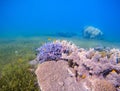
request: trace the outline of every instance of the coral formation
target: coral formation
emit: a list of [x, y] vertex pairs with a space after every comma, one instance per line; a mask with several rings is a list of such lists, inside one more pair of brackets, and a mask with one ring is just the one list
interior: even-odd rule
[[85, 28], [83, 32], [83, 37], [91, 39], [101, 39], [103, 35], [103, 32], [99, 29], [92, 26], [89, 26]]
[[39, 62], [41, 63], [48, 60], [50, 61], [51, 60], [57, 60], [61, 58], [62, 54], [62, 45], [59, 43], [47, 43], [45, 44], [41, 47], [37, 49], [38, 53], [37, 56], [37, 60], [41, 61]]
[[37, 58], [35, 59], [41, 63], [45, 61], [49, 61], [54, 60], [56, 61], [62, 59], [60, 58], [65, 58], [61, 56], [64, 55], [68, 55], [74, 50], [76, 50], [74, 49], [78, 47], [76, 46], [70, 42], [65, 41], [63, 40], [64, 41], [57, 40], [56, 41], [48, 43], [45, 43], [44, 45], [39, 48], [38, 47], [36, 51], [39, 52], [37, 54]]
[[[47, 61], [51, 60], [53, 61], [57, 59], [58, 60], [64, 60], [68, 62], [68, 64], [69, 70], [68, 70], [72, 77], [76, 78], [76, 81], [86, 80], [90, 79], [90, 77], [94, 78], [94, 77], [102, 80], [102, 82], [101, 81], [100, 86], [97, 85], [96, 87], [98, 87], [97, 90], [95, 91], [99, 91], [99, 89], [98, 88], [102, 89], [104, 89], [100, 91], [107, 91], [108, 87], [111, 84], [112, 87], [110, 88], [114, 91], [116, 91], [115, 88], [118, 91], [120, 90], [120, 64], [119, 60], [120, 56], [120, 50], [118, 49], [113, 48], [113, 49], [102, 47], [100, 49], [98, 48], [91, 48], [87, 50], [83, 48], [79, 48], [74, 44], [65, 40], [61, 41], [60, 40], [56, 40], [56, 41], [49, 44], [50, 43], [43, 45], [39, 50], [38, 48], [39, 52], [38, 55], [40, 60], [42, 58], [45, 62], [47, 59]], [[60, 54], [60, 56], [57, 56], [53, 53], [52, 57], [47, 54], [51, 53], [51, 50], [56, 53], [56, 50], [59, 50], [57, 54]], [[44, 48], [48, 49], [46, 50], [48, 51], [43, 51]], [[102, 84], [103, 81], [106, 84]], [[108, 91], [112, 91], [112, 90], [110, 90]], [[47, 56], [49, 57], [44, 57]], [[94, 88], [93, 86], [92, 89]], [[92, 90], [87, 90], [90, 91]], [[107, 84], [108, 82], [108, 85]], [[102, 86], [103, 85], [105, 86]]]
[[115, 87], [114, 86], [114, 85], [109, 82], [105, 80], [102, 80], [98, 79], [94, 81], [94, 90], [92, 91], [116, 91]]

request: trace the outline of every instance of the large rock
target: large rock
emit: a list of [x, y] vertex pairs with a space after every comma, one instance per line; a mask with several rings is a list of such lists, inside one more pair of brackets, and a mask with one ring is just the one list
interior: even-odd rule
[[93, 39], [102, 39], [103, 37], [103, 32], [99, 29], [92, 26], [89, 26], [85, 28], [83, 32], [83, 36], [84, 38]]
[[36, 73], [38, 81], [38, 83], [40, 87], [41, 91], [116, 91], [116, 89], [110, 82], [105, 80], [100, 80], [99, 78], [92, 76], [94, 77], [87, 76], [89, 77], [83, 76], [85, 75], [79, 76], [77, 76], [76, 71], [74, 68], [70, 67], [69, 68], [68, 62], [61, 60], [56, 62], [54, 61], [48, 61], [41, 64], [39, 64], [39, 65], [35, 73]]
[[77, 82], [75, 75], [75, 71], [71, 68], [69, 68], [68, 63], [64, 61], [60, 61], [62, 60], [55, 62], [56, 61], [51, 61], [45, 62], [39, 65], [36, 71], [36, 73], [39, 85], [41, 90], [44, 91], [87, 91], [86, 86], [85, 88], [84, 84], [81, 84], [82, 80], [81, 82]]

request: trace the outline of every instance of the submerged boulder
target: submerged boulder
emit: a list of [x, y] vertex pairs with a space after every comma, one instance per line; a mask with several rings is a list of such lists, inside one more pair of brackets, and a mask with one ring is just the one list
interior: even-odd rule
[[83, 32], [83, 36], [84, 38], [93, 39], [102, 39], [103, 37], [103, 32], [99, 29], [92, 26], [89, 26], [85, 28]]
[[54, 61], [48, 61], [43, 63], [39, 65], [35, 73], [36, 73], [38, 81], [38, 83], [40, 87], [41, 91], [116, 91], [116, 89], [112, 83], [106, 80], [102, 79], [102, 80], [97, 77], [91, 77], [83, 75], [79, 76], [77, 74], [75, 69], [70, 67], [69, 66], [67, 62], [62, 60], [60, 60], [56, 62]]
[[80, 82], [78, 82], [76, 81], [75, 72], [73, 69], [70, 69], [67, 62], [60, 60], [56, 62], [55, 61], [51, 61], [45, 62], [44, 63], [39, 65], [36, 71], [36, 73], [38, 81], [41, 91], [87, 91], [86, 87], [85, 87], [83, 83], [82, 85], [82, 81]]

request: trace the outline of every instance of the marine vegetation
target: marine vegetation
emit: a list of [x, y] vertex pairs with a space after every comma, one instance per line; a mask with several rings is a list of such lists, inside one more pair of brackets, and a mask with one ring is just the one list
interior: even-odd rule
[[6, 65], [5, 66], [2, 70], [1, 76], [0, 79], [0, 91], [39, 91], [37, 84], [36, 76], [35, 76], [34, 72], [31, 72], [30, 69], [31, 69], [29, 65], [25, 62], [21, 60], [19, 60], [16, 62], [10, 63]]
[[30, 65], [28, 64], [29, 60], [31, 60], [35, 58], [35, 51], [33, 51], [34, 47], [36, 47], [42, 43], [38, 42], [42, 40], [39, 39], [35, 39], [18, 38], [14, 39], [0, 39], [0, 91], [39, 91], [37, 84], [36, 76], [35, 76], [33, 72], [31, 72], [32, 69]]

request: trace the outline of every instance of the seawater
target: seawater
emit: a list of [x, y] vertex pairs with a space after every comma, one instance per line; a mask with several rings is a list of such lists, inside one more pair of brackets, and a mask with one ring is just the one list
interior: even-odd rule
[[109, 40], [118, 41], [120, 41], [119, 35], [120, 33], [120, 22], [119, 24], [120, 18], [120, 1], [118, 0], [59, 0], [61, 1], [53, 0], [19, 0], [21, 1], [13, 0], [9, 1], [7, 0], [4, 0], [0, 1], [0, 12], [1, 10], [0, 19], [0, 36], [3, 37], [8, 38], [6, 37], [30, 36], [40, 36], [46, 34], [60, 32], [75, 32], [79, 34], [80, 34], [84, 27], [87, 26], [94, 26], [102, 30], [105, 35], [105, 38]]
[[[1, 10], [0, 19], [0, 38], [1, 50], [7, 49], [7, 46], [3, 48], [3, 45], [10, 45], [8, 46], [16, 45], [16, 41], [19, 42], [31, 41], [31, 42], [36, 41], [35, 43], [37, 44], [37, 42], [43, 43], [48, 42], [48, 40], [52, 41], [58, 39], [66, 40], [75, 42], [78, 46], [86, 48], [94, 47], [97, 45], [108, 46], [114, 48], [119, 48], [120, 44], [120, 40], [119, 36], [120, 32], [120, 22], [119, 24], [120, 18], [120, 1], [118, 0], [59, 0], [61, 1], [53, 0], [19, 0], [21, 1], [13, 0], [9, 1], [7, 0], [3, 0], [1, 1], [0, 2], [0, 12]], [[104, 34], [104, 39], [102, 40], [94, 40], [86, 39], [82, 38], [82, 33], [84, 29], [87, 26], [93, 26], [100, 29]], [[68, 36], [69, 33], [73, 34], [77, 34], [74, 36]], [[60, 36], [59, 33], [63, 33], [64, 35], [65, 36]], [[39, 47], [41, 45], [39, 44], [38, 44]], [[9, 52], [9, 47], [8, 50]]]

